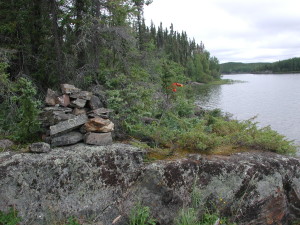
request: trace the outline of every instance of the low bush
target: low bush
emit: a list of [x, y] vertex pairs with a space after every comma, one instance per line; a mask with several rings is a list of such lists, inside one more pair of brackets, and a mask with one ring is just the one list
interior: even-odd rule
[[159, 121], [146, 125], [139, 123], [133, 126], [134, 128], [133, 136], [138, 137], [142, 140], [146, 140], [151, 147], [166, 147], [174, 149], [183, 149], [187, 150], [198, 151], [201, 153], [210, 153], [210, 151], [221, 146], [226, 146], [230, 145], [236, 148], [246, 148], [250, 149], [271, 151], [282, 154], [293, 154], [296, 152], [296, 148], [292, 141], [288, 141], [285, 137], [270, 129], [270, 127], [259, 128], [252, 120], [241, 121], [231, 120], [217, 112], [205, 112], [201, 118], [197, 117], [188, 118], [186, 117], [181, 117], [171, 112], [167, 112]]
[[1, 87], [0, 94], [0, 133], [10, 137], [14, 140], [21, 143], [27, 143], [37, 139], [37, 133], [40, 129], [40, 123], [38, 118], [40, 103], [36, 98], [37, 93], [35, 88], [31, 81], [26, 78], [19, 78], [18, 80], [14, 81], [9, 80], [8, 76], [5, 72], [6, 66], [2, 64], [0, 67], [0, 83]]

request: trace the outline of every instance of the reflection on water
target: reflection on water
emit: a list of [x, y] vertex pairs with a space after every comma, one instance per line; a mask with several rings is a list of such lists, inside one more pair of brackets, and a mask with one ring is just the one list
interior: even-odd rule
[[196, 102], [199, 106], [209, 109], [219, 108], [223, 111], [234, 115], [234, 118], [241, 120], [245, 120], [257, 116], [256, 120], [260, 126], [266, 126], [270, 125], [273, 129], [286, 136], [290, 139], [295, 141], [296, 145], [300, 145], [300, 74], [262, 75], [244, 74], [242, 75], [227, 75], [223, 77], [226, 79], [240, 80], [245, 82], [225, 85], [219, 85], [203, 86], [199, 87], [199, 96]]
[[222, 95], [221, 89], [221, 85], [203, 85], [205, 86], [201, 86], [198, 91], [198, 99], [196, 100], [196, 104], [203, 107], [203, 106], [208, 109], [212, 109], [219, 105], [219, 103], [221, 100], [221, 93]]

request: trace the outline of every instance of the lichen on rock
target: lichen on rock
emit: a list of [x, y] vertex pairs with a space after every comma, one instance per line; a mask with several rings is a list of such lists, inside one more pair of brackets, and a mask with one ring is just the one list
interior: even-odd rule
[[192, 192], [196, 189], [201, 197], [199, 211], [216, 206], [221, 214], [230, 218], [240, 224], [289, 224], [300, 217], [300, 162], [299, 158], [288, 157], [266, 152], [258, 152], [240, 153], [229, 156], [207, 156], [191, 155], [187, 158], [167, 161], [143, 162], [146, 151], [129, 145], [116, 143], [108, 146], [90, 146], [83, 144], [57, 148], [46, 154], [20, 153], [5, 152], [0, 154], [0, 210], [5, 210], [12, 206], [16, 208], [23, 219], [23, 224], [46, 224], [52, 216], [58, 220], [70, 216], [88, 219], [98, 224], [111, 224], [113, 220], [121, 215], [120, 219], [117, 224], [127, 224], [130, 211], [137, 202], [150, 207], [153, 217], [161, 224], [174, 224], [174, 219], [182, 208], [190, 206]]

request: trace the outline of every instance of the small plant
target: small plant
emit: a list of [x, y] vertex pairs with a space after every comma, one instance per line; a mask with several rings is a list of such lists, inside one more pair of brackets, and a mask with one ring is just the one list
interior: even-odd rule
[[20, 224], [18, 223], [22, 220], [20, 219], [22, 218], [18, 217], [18, 213], [16, 209], [12, 208], [10, 208], [8, 212], [4, 212], [0, 211], [0, 225], [15, 225]]
[[193, 208], [187, 208], [189, 209], [185, 209], [181, 210], [181, 211], [178, 218], [176, 220], [176, 225], [199, 225], [196, 210]]
[[197, 177], [194, 182], [191, 194], [191, 203], [193, 208], [199, 208], [201, 206], [202, 202], [202, 196], [201, 191], [197, 186], [196, 188], [196, 183], [198, 179], [198, 177]]
[[81, 225], [76, 218], [73, 217], [69, 217], [66, 224], [64, 225]]
[[130, 214], [129, 223], [131, 225], [154, 225], [156, 224], [154, 219], [150, 217], [150, 208], [146, 206], [142, 206], [141, 203], [137, 203], [135, 207], [132, 210]]
[[215, 213], [207, 213], [203, 214], [201, 221], [199, 224], [204, 225], [213, 225], [215, 224], [217, 220], [221, 220], [219, 219], [219, 215]]

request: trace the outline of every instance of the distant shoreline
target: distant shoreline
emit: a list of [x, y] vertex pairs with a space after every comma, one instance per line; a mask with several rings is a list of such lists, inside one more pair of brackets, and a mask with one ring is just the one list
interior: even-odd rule
[[271, 72], [273, 71], [268, 72], [264, 72], [260, 71], [261, 72], [238, 72], [226, 73], [222, 73], [222, 75], [231, 75], [238, 74], [236, 75], [245, 74], [300, 74], [300, 71], [293, 71], [277, 72]]

